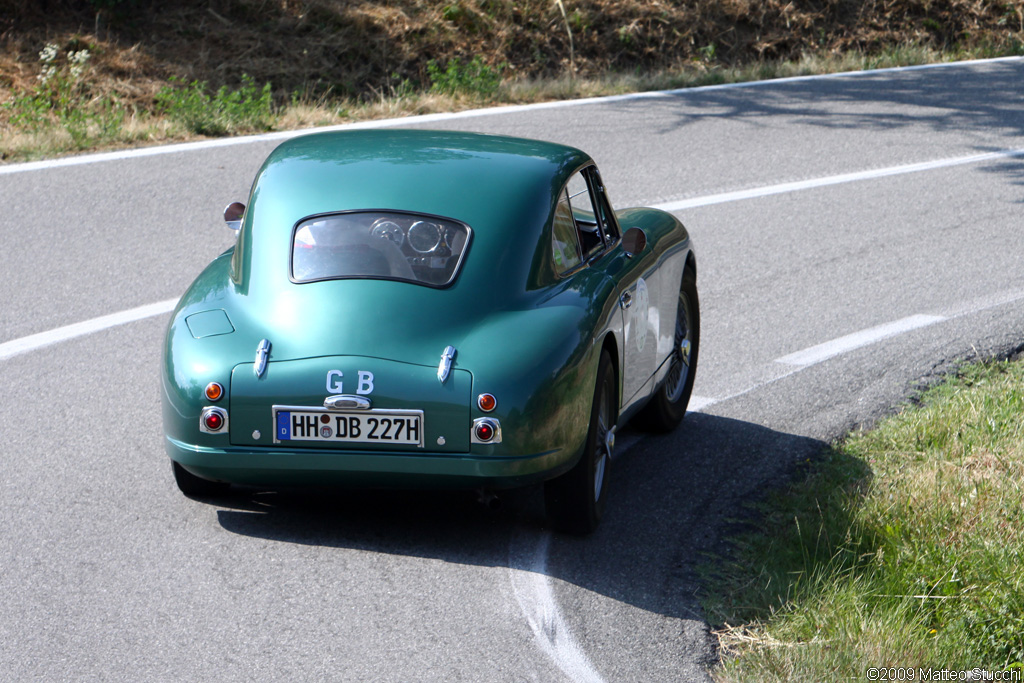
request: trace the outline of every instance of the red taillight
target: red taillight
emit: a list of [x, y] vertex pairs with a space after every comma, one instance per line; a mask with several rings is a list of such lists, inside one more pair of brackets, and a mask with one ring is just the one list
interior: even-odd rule
[[226, 411], [221, 408], [209, 406], [203, 409], [200, 418], [200, 431], [208, 433], [219, 433], [227, 428], [228, 417]]
[[224, 419], [220, 413], [214, 412], [210, 412], [205, 416], [204, 421], [206, 426], [209, 431], [218, 431], [223, 427]]
[[471, 431], [471, 443], [482, 444], [498, 444], [502, 442], [502, 436], [500, 424], [497, 419], [490, 417], [482, 417], [474, 419]]
[[223, 386], [216, 382], [210, 382], [205, 389], [205, 394], [209, 401], [218, 401], [223, 395]]
[[477, 438], [482, 442], [488, 442], [493, 439], [495, 431], [493, 425], [487, 422], [480, 422], [475, 426]]
[[496, 398], [492, 395], [488, 393], [483, 393], [478, 396], [478, 407], [484, 412], [492, 412], [496, 407]]

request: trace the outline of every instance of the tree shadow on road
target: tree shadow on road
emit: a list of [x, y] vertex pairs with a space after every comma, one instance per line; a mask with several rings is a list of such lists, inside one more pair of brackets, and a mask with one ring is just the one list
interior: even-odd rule
[[1024, 112], [1021, 108], [1020, 82], [1021, 66], [1017, 61], [986, 65], [984, 79], [967, 69], [933, 69], [899, 72], [861, 72], [847, 76], [775, 83], [768, 81], [756, 87], [713, 89], [686, 91], [656, 100], [674, 108], [683, 105], [675, 119], [675, 129], [716, 117], [755, 124], [777, 121], [794, 122], [828, 128], [881, 131], [924, 126], [936, 132], [976, 130], [1003, 131], [1008, 135], [1024, 135]]

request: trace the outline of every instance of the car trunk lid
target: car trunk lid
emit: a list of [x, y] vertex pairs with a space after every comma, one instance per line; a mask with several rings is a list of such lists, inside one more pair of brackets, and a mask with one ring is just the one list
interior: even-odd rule
[[469, 452], [471, 422], [470, 415], [471, 373], [453, 368], [444, 382], [439, 381], [437, 367], [364, 356], [342, 355], [267, 362], [263, 376], [256, 376], [252, 363], [238, 364], [232, 371], [229, 406], [231, 444], [242, 446], [283, 446], [288, 448], [417, 452]]

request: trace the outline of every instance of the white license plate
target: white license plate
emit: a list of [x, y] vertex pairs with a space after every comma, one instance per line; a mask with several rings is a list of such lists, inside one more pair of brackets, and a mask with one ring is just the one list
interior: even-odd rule
[[322, 409], [285, 406], [274, 406], [275, 442], [314, 441], [320, 442], [404, 445], [423, 446], [423, 411], [409, 410], [369, 410], [346, 412], [330, 411]]

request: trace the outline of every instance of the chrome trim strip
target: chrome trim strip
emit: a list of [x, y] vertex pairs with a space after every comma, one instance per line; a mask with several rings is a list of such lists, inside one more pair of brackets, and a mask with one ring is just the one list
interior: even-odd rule
[[371, 407], [371, 401], [366, 397], [354, 395], [334, 395], [326, 398], [323, 404], [324, 408], [331, 410], [369, 410]]
[[257, 378], [261, 378], [265, 372], [271, 346], [271, 342], [267, 339], [262, 339], [258, 346], [254, 363], [254, 371]]
[[457, 353], [457, 351], [455, 347], [449, 345], [445, 349], [441, 356], [441, 359], [438, 367], [437, 376], [440, 383], [444, 384], [449, 376], [452, 363]]

